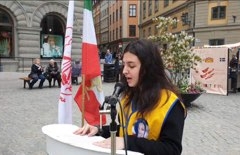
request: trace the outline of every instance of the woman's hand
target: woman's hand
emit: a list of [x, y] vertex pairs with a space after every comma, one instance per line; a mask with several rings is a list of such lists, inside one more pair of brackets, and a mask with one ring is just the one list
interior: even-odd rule
[[80, 128], [74, 132], [74, 134], [81, 135], [81, 136], [85, 135], [92, 136], [98, 133], [98, 128], [94, 126], [90, 125], [86, 123], [85, 124], [82, 128]]
[[[94, 142], [93, 144], [97, 146], [105, 148], [109, 148], [110, 150], [111, 146], [111, 138], [112, 137], [108, 138], [102, 141]], [[116, 149], [119, 150], [120, 149], [124, 149], [124, 141], [123, 137], [116, 137]]]

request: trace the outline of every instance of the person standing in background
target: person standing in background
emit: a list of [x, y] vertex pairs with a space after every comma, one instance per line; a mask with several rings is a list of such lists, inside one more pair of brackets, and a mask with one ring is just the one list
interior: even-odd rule
[[75, 84], [73, 83], [78, 84], [78, 77], [82, 76], [81, 75], [81, 65], [79, 60], [74, 60], [76, 61], [72, 63], [72, 78], [71, 76], [72, 80], [72, 84]]
[[238, 61], [236, 55], [232, 55], [232, 60], [231, 58], [229, 66], [230, 68], [230, 72], [231, 84], [231, 88], [233, 91], [233, 93], [236, 93], [237, 89], [237, 82], [238, 66]]
[[116, 82], [119, 82], [120, 74], [120, 64], [121, 56], [121, 52], [117, 52], [116, 55], [114, 63], [115, 71]]
[[105, 63], [107, 64], [111, 64], [112, 62], [112, 54], [109, 49], [108, 49], [105, 55]]

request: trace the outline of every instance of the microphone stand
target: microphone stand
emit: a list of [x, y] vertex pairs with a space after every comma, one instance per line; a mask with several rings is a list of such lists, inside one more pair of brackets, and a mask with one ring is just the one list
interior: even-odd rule
[[116, 137], [117, 129], [117, 125], [116, 120], [115, 122], [117, 112], [116, 108], [116, 104], [120, 101], [118, 101], [118, 97], [121, 92], [124, 88], [124, 85], [121, 83], [116, 83], [115, 88], [115, 89], [112, 96], [111, 97], [107, 97], [108, 102], [109, 100], [110, 108], [110, 112], [111, 120], [112, 120], [110, 124], [111, 143], [111, 155], [116, 155]]
[[110, 111], [111, 120], [112, 120], [110, 124], [110, 128], [111, 140], [111, 155], [116, 155], [116, 137], [117, 129], [117, 125], [116, 120], [115, 122], [117, 112], [116, 109], [116, 104], [118, 100], [117, 101], [117, 97], [115, 97], [111, 99], [110, 102], [111, 106]]

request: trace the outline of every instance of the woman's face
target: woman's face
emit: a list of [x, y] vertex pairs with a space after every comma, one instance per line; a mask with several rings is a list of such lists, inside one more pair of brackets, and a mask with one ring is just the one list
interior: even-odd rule
[[145, 127], [143, 123], [139, 123], [138, 130], [138, 137], [144, 137], [144, 135], [146, 131]]
[[127, 81], [129, 87], [135, 87], [138, 83], [139, 79], [139, 75], [141, 64], [141, 63], [137, 56], [129, 52], [126, 52], [123, 56], [123, 75], [126, 77]]
[[40, 65], [40, 59], [36, 59], [35, 62], [36, 64]]
[[49, 42], [50, 45], [53, 46], [55, 45], [55, 42], [52, 38]]

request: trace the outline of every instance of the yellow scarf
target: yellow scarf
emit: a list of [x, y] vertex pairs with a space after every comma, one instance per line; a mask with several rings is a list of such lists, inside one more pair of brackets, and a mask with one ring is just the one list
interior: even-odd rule
[[[131, 107], [125, 108], [123, 118], [125, 120], [122, 120], [121, 116], [119, 117], [121, 126], [120, 129], [120, 135], [122, 138], [123, 134], [123, 128], [122, 124], [126, 125], [127, 129], [127, 134], [130, 135], [136, 135], [137, 137], [141, 137], [154, 140], [157, 140], [160, 134], [162, 126], [169, 112], [173, 106], [178, 100], [177, 96], [172, 92], [165, 90], [163, 90], [161, 94], [161, 100], [159, 100], [157, 105], [151, 112], [146, 115], [142, 117], [137, 116], [137, 111], [135, 110]], [[121, 106], [124, 107], [123, 103], [126, 99], [125, 97], [121, 102]], [[185, 111], [186, 112], [185, 106], [181, 102], [181, 104]], [[118, 113], [121, 114], [121, 112]], [[169, 94], [169, 99], [168, 97]]]

